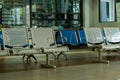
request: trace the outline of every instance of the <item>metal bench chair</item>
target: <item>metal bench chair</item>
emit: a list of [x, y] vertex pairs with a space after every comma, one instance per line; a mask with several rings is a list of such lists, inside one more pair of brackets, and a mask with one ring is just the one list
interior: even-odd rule
[[57, 68], [56, 67], [55, 65], [51, 65], [50, 63], [49, 56], [51, 54], [56, 55], [54, 54], [58, 53], [62, 54], [60, 53], [65, 54], [63, 53], [69, 50], [68, 47], [64, 46], [63, 47], [59, 46], [56, 46], [54, 32], [53, 28], [32, 28], [30, 29], [31, 31], [31, 35], [33, 47], [33, 49], [37, 49], [41, 51], [41, 53], [46, 54], [46, 64], [41, 64], [41, 67], [53, 68]]
[[86, 38], [87, 44], [88, 47], [92, 47], [93, 49], [93, 47], [97, 50], [99, 55], [99, 59], [94, 61], [97, 62], [109, 63], [109, 61], [107, 60], [103, 60], [102, 55], [103, 46], [105, 45], [104, 38], [102, 31], [102, 29], [101, 28], [97, 28], [93, 27], [95, 28], [91, 27], [93, 28], [84, 28]]
[[105, 41], [106, 45], [103, 46], [103, 49], [107, 50], [110, 54], [113, 50], [117, 50], [120, 55], [120, 31], [119, 27], [104, 27], [103, 30], [105, 36], [103, 37], [105, 37]]
[[28, 50], [31, 50], [29, 44], [29, 40], [27, 32], [27, 29], [23, 28], [2, 28], [2, 32], [3, 38], [4, 49], [7, 50], [7, 55], [23, 55], [23, 62], [25, 60], [25, 56], [27, 56], [27, 60], [26, 58], [27, 62], [29, 61], [31, 57], [35, 60], [36, 63], [37, 61], [37, 60], [33, 54], [35, 53], [31, 51]]

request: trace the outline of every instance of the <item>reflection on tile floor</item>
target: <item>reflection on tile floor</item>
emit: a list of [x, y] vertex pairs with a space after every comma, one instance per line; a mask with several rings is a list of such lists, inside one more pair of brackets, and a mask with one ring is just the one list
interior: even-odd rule
[[114, 55], [105, 56], [104, 59], [107, 59], [111, 61], [110, 64], [97, 63], [93, 63], [92, 61], [93, 59], [97, 59], [96, 54], [93, 54], [95, 53], [91, 51], [88, 53], [87, 51], [87, 54], [81, 53], [80, 54], [76, 53], [72, 54], [68, 54], [69, 60], [67, 61], [61, 56], [59, 60], [54, 60], [52, 56], [51, 57], [51, 63], [57, 65], [57, 68], [55, 69], [44, 69], [40, 68], [40, 64], [43, 63], [44, 63], [45, 60], [43, 59], [38, 59], [41, 58], [37, 54], [38, 62], [36, 65], [33, 61], [29, 63], [23, 63], [22, 58], [21, 56], [20, 56], [16, 58], [16, 56], [12, 57], [4, 57], [6, 58], [1, 57], [0, 60], [0, 80], [119, 80], [120, 78], [120, 56], [116, 54]]

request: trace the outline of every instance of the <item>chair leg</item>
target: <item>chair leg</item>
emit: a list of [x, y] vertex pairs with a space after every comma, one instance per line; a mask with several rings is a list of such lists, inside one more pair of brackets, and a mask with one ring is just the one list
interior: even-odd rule
[[23, 62], [25, 59], [25, 55], [26, 57], [25, 53], [22, 58]]
[[56, 54], [52, 52], [51, 54], [52, 54], [55, 59], [57, 59], [56, 55], [54, 55]]
[[120, 49], [117, 49], [119, 56], [120, 54]]
[[59, 59], [59, 56], [62, 55], [64, 56], [67, 61], [68, 59], [67, 53], [66, 55], [65, 52], [61, 51], [63, 52], [61, 52], [57, 55], [57, 59]]
[[37, 60], [35, 56], [33, 55], [28, 55], [27, 59], [27, 63], [30, 59], [31, 60], [32, 57], [35, 61], [36, 64], [37, 62]]
[[101, 63], [109, 63], [109, 61], [107, 60], [103, 60], [102, 56], [101, 49], [97, 48], [98, 53], [99, 55], [99, 59], [98, 60], [94, 60], [94, 62]]
[[57, 67], [55, 65], [51, 65], [50, 62], [49, 57], [49, 53], [46, 53], [46, 64], [41, 64], [41, 67], [44, 68], [51, 68], [55, 69]]

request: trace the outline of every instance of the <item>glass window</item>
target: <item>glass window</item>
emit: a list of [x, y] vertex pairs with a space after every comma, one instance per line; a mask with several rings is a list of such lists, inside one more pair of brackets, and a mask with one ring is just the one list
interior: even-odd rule
[[120, 22], [120, 0], [116, 0], [116, 19], [119, 24]]
[[25, 14], [24, 5], [24, 0], [3, 0], [2, 15], [2, 21], [3, 27], [20, 27], [24, 25], [25, 25], [25, 16], [24, 12]]
[[108, 22], [115, 21], [115, 0], [100, 0], [100, 22]]
[[82, 0], [33, 0], [32, 5], [32, 24], [33, 26], [42, 27], [57, 26], [61, 25], [62, 26], [65, 28], [69, 28], [67, 29], [74, 28], [80, 28], [81, 25], [82, 27]]
[[56, 9], [55, 4], [56, 4], [55, 0], [33, 0], [32, 3], [32, 24], [33, 26], [42, 27], [48, 27], [54, 25], [55, 25], [55, 20], [54, 22], [55, 18]]
[[2, 22], [2, 4], [0, 2], [0, 34], [1, 34]]
[[46, 27], [57, 26], [61, 26], [68, 29], [75, 28], [80, 28], [82, 25], [82, 0], [3, 0], [2, 15], [2, 21], [3, 27], [19, 27], [23, 26], [38, 27]]

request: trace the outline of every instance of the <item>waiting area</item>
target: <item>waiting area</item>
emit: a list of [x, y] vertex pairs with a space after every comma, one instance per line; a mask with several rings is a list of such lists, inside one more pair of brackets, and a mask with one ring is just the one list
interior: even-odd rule
[[0, 80], [120, 80], [120, 34], [120, 0], [0, 0]]

